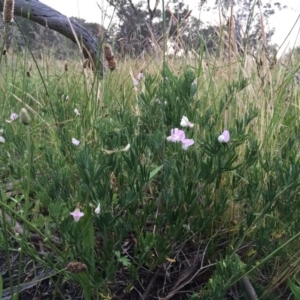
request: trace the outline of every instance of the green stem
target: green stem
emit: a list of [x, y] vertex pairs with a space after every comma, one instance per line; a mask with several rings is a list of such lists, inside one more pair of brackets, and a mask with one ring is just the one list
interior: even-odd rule
[[32, 157], [31, 148], [30, 131], [30, 127], [28, 126], [26, 126], [27, 132], [27, 159], [28, 157], [27, 165], [27, 178], [26, 182], [25, 201], [25, 210], [24, 217], [26, 220], [28, 219], [29, 209], [30, 204], [29, 203], [30, 183], [31, 175], [31, 167]]
[[8, 26], [10, 25], [7, 23], [5, 23], [5, 27], [4, 32], [3, 40], [1, 48], [0, 59], [0, 65], [1, 65], [3, 54], [7, 38]]
[[[13, 288], [11, 268], [10, 258], [9, 245], [8, 247], [9, 238], [7, 232], [6, 216], [5, 215], [4, 210], [2, 210], [2, 214], [3, 230], [4, 239], [7, 263], [8, 265], [8, 270], [10, 286], [11, 291], [11, 295], [13, 295]], [[1, 189], [0, 191], [0, 199], [2, 203], [3, 201], [3, 199]]]
[[[30, 207], [29, 200], [30, 187], [31, 171], [31, 161], [32, 163], [31, 154], [31, 150], [30, 131], [30, 127], [26, 125], [27, 133], [27, 143], [26, 147], [27, 151], [27, 175], [25, 169], [24, 176], [24, 180], [26, 180], [25, 201], [24, 219], [28, 221], [29, 209], [29, 205]], [[19, 292], [19, 290], [21, 282], [21, 276], [22, 272], [21, 272], [23, 253], [22, 245], [23, 245], [28, 242], [26, 241], [28, 240], [27, 235], [28, 223], [24, 223], [24, 230], [22, 236], [21, 245], [20, 250], [21, 248], [19, 259], [18, 277], [17, 290], [17, 295]], [[25, 162], [24, 165], [26, 165]]]

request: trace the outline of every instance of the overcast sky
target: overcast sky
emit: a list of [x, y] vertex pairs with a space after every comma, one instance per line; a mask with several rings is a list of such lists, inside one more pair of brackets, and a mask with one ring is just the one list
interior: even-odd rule
[[[105, 25], [108, 24], [109, 20], [104, 18], [105, 12], [109, 9], [106, 0], [39, 0], [62, 13], [70, 17], [75, 16], [82, 18], [89, 22], [94, 22]], [[284, 5], [287, 5], [288, 8], [276, 12], [274, 16], [270, 20], [270, 27], [276, 27], [275, 34], [272, 41], [280, 45], [284, 40], [295, 23], [300, 13], [300, 0], [276, 0]], [[201, 14], [201, 20], [206, 23], [209, 22], [215, 25], [218, 19], [218, 14], [215, 9], [213, 13], [203, 12]], [[288, 41], [290, 48], [294, 44], [296, 40], [300, 41], [300, 37], [297, 39], [300, 28], [300, 20], [296, 25]], [[188, 4], [196, 16], [200, 15], [197, 8], [201, 0], [196, 1], [194, 0], [185, 0], [184, 3]], [[274, 0], [262, 0], [263, 3], [270, 2], [274, 3]], [[207, 3], [214, 3], [214, 0], [207, 0]], [[156, 1], [152, 0], [150, 1], [154, 3]], [[169, 1], [165, 0], [165, 4]], [[298, 41], [297, 44], [300, 44]]]

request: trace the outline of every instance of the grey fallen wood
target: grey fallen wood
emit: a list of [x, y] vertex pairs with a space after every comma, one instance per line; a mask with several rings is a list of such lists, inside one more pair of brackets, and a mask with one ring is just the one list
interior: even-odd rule
[[[58, 32], [66, 37], [76, 43], [76, 39], [75, 38], [71, 27], [69, 24], [68, 18], [64, 15], [45, 4], [36, 0], [15, 0], [14, 15], [26, 18], [43, 26]], [[89, 58], [89, 54], [93, 61], [95, 68], [101, 72], [102, 70], [102, 65], [100, 60], [101, 46], [98, 40], [91, 35], [88, 30], [71, 18], [70, 21], [79, 41], [81, 41], [83, 47], [83, 53], [85, 58]], [[4, 0], [0, 0], [0, 11], [3, 11]]]

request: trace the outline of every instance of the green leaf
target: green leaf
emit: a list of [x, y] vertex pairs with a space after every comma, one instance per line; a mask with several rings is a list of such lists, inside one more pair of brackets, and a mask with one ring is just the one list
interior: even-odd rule
[[114, 252], [116, 257], [117, 261], [123, 265], [125, 267], [129, 267], [131, 264], [130, 260], [125, 256], [121, 257], [120, 251], [116, 251]]
[[149, 179], [151, 180], [163, 167], [163, 165], [162, 165], [158, 167], [151, 172], [150, 171], [150, 175]]
[[18, 300], [19, 298], [19, 293], [15, 293], [12, 298], [12, 300]]
[[288, 280], [288, 284], [296, 300], [300, 300], [300, 287], [294, 284], [292, 281]]
[[[95, 240], [95, 236], [93, 224], [89, 218], [87, 217], [85, 218], [83, 218], [83, 223], [85, 222], [85, 224], [83, 224], [82, 225], [85, 231], [85, 233], [83, 236], [83, 244], [85, 245], [86, 255], [88, 255], [90, 263], [91, 270], [90, 270], [92, 274], [95, 272], [95, 263], [94, 254]], [[88, 213], [85, 214], [88, 215]]]

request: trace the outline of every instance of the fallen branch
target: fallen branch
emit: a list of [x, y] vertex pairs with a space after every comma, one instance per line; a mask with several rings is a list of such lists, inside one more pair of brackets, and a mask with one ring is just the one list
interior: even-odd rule
[[[64, 15], [43, 3], [36, 0], [15, 0], [14, 15], [29, 19], [30, 20], [59, 33], [76, 43], [76, 39], [74, 35], [73, 29], [79, 41], [81, 42], [84, 56], [86, 58], [92, 58], [94, 65], [97, 70], [101, 70], [102, 64], [100, 60], [101, 46], [98, 40], [92, 36], [88, 30], [71, 18], [70, 20]], [[4, 0], [0, 0], [0, 11], [3, 11]], [[71, 29], [70, 22], [72, 26]]]

